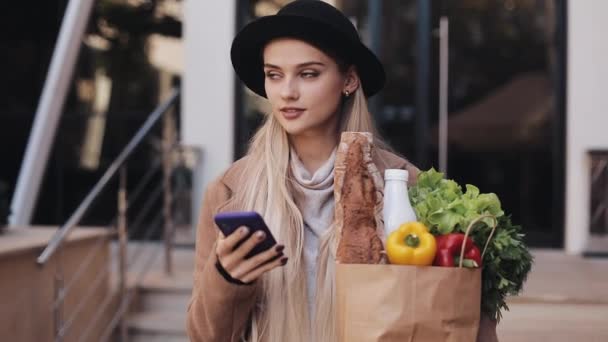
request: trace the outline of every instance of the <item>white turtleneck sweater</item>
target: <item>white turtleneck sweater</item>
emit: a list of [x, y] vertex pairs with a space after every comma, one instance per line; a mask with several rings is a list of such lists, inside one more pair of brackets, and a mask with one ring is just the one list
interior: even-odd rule
[[314, 315], [314, 306], [316, 290], [317, 260], [321, 236], [325, 234], [330, 226], [334, 217], [334, 209], [335, 205], [333, 189], [334, 179], [334, 165], [336, 157], [336, 150], [333, 151], [329, 159], [312, 175], [307, 170], [292, 148], [290, 164], [295, 186], [294, 199], [302, 215], [305, 229], [304, 236], [304, 259], [307, 275], [308, 306], [310, 314]]

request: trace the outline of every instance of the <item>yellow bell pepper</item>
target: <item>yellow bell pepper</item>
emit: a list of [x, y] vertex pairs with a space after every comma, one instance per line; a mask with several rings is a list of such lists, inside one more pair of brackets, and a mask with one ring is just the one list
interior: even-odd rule
[[409, 222], [402, 225], [388, 236], [386, 243], [386, 253], [391, 264], [412, 265], [424, 266], [432, 264], [435, 256], [437, 247], [435, 239], [426, 226], [419, 222]]

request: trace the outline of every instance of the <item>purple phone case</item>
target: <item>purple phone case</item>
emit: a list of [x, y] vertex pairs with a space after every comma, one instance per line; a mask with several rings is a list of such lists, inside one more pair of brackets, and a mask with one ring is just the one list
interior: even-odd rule
[[276, 245], [276, 241], [261, 216], [256, 212], [226, 212], [217, 214], [214, 218], [215, 222], [226, 237], [230, 235], [241, 226], [247, 226], [250, 230], [250, 234], [239, 242], [236, 247], [236, 248], [254, 233], [258, 231], [262, 231], [265, 232], [266, 236], [265, 240], [256, 245], [253, 249], [245, 258], [249, 258], [271, 248]]

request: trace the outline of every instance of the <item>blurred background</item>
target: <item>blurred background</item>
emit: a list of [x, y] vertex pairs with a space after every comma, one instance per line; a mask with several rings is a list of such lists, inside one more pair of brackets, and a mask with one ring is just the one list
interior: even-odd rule
[[[514, 220], [526, 226], [531, 244], [546, 247], [562, 247], [564, 243], [564, 207], [566, 155], [566, 6], [564, 1], [432, 1], [419, 6], [417, 1], [362, 1], [335, 2], [356, 23], [365, 42], [380, 56], [387, 69], [388, 81], [386, 88], [371, 101], [373, 112], [383, 134], [397, 151], [422, 168], [439, 167], [438, 152], [440, 41], [438, 26], [441, 17], [449, 18], [448, 139], [448, 176], [460, 181], [478, 184], [483, 191], [496, 192], [513, 214]], [[61, 224], [105, 168], [172, 86], [179, 82], [184, 70], [181, 1], [96, 1], [89, 20], [59, 123], [32, 221], [43, 224]], [[1, 179], [14, 191], [16, 182], [67, 1], [48, 1], [32, 10], [32, 5], [22, 1], [4, 20], [2, 64], [6, 66], [0, 99], [2, 114], [1, 136], [3, 146], [14, 146], [2, 154]], [[225, 145], [234, 145], [227, 158], [243, 156], [247, 142], [262, 120], [265, 102], [238, 85], [234, 92], [234, 105], [214, 114], [205, 113], [206, 104], [201, 103], [196, 116], [215, 115], [217, 120], [233, 120], [233, 130], [224, 133]], [[238, 1], [228, 7], [236, 7], [232, 25], [220, 20], [209, 27], [223, 25], [231, 31], [256, 17], [276, 12], [285, 1]], [[141, 175], [150, 161], [143, 152], [129, 172]], [[197, 41], [202, 50], [218, 50], [203, 41]], [[89, 223], [99, 223], [92, 214]], [[191, 62], [209, 64], [204, 59]], [[210, 11], [215, 5], [200, 8]], [[185, 76], [206, 78], [201, 74]]]
[[[52, 317], [39, 335], [27, 335], [27, 311], [2, 308], [0, 336], [20, 336], [25, 340], [69, 339], [94, 341], [93, 335], [125, 339], [136, 330], [145, 341], [184, 337], [178, 309], [185, 308], [190, 290], [195, 224], [205, 186], [246, 151], [247, 143], [268, 110], [266, 101], [245, 88], [235, 76], [229, 58], [230, 43], [237, 30], [258, 17], [273, 14], [290, 0], [55, 0], [6, 3], [0, 22], [0, 63], [3, 67], [0, 99], [0, 226], [7, 226], [0, 238], [0, 255], [14, 256], [14, 247], [30, 251], [32, 265], [43, 250], [58, 241], [45, 263], [60, 259], [54, 251], [70, 246], [58, 232], [81, 231], [80, 227], [99, 227], [94, 241], [104, 241], [99, 264], [109, 269], [100, 282], [111, 299], [107, 316], [91, 323], [69, 320], [80, 297], [95, 296], [89, 283], [95, 272], [77, 281], [66, 264], [60, 273], [58, 260], [42, 280], [50, 282], [46, 309], [35, 317]], [[385, 65], [388, 81], [384, 90], [370, 100], [370, 107], [382, 133], [394, 149], [422, 169], [436, 167], [460, 183], [474, 183], [484, 192], [496, 192], [513, 221], [523, 226], [528, 244], [535, 248], [537, 263], [528, 287], [503, 326], [504, 341], [533, 341], [543, 338], [568, 341], [575, 335], [590, 341], [608, 340], [608, 263], [608, 175], [608, 86], [608, 43], [602, 34], [608, 29], [608, 2], [601, 0], [329, 0], [354, 22], [365, 44], [377, 54]], [[33, 289], [30, 281], [41, 269], [31, 268], [32, 273], [6, 287]], [[135, 315], [174, 305], [169, 318]], [[94, 254], [74, 241], [72, 261]], [[92, 317], [103, 300], [101, 296], [80, 308]], [[166, 336], [153, 329], [173, 320], [177, 326]], [[82, 288], [70, 299], [64, 292], [71, 280]], [[6, 273], [9, 278], [16, 266], [14, 257], [6, 258]], [[144, 296], [160, 289], [175, 296]], [[146, 264], [148, 251], [161, 260]], [[128, 197], [121, 214], [120, 191]], [[98, 333], [80, 330], [98, 324]], [[73, 269], [93, 268], [76, 262]], [[538, 325], [530, 324], [540, 316], [546, 317]], [[31, 233], [48, 226], [39, 236]], [[559, 329], [567, 321], [570, 328]]]
[[[516, 221], [525, 225], [532, 243], [539, 246], [561, 247], [563, 243], [563, 170], [565, 166], [565, 107], [565, 3], [553, 1], [381, 1], [365, 1], [335, 1], [356, 23], [365, 42], [380, 56], [387, 70], [388, 80], [386, 88], [372, 100], [372, 110], [382, 133], [394, 148], [421, 168], [439, 167], [438, 151], [440, 40], [438, 26], [441, 17], [449, 18], [449, 69], [448, 92], [449, 131], [448, 176], [463, 182], [478, 184], [483, 191], [496, 192], [513, 214]], [[241, 155], [246, 142], [260, 122], [263, 108], [248, 91], [237, 96], [237, 133], [236, 154]], [[244, 10], [242, 21], [272, 13], [282, 1], [252, 1]]]
[[[31, 223], [57, 225], [64, 222], [152, 111], [167, 95], [172, 86], [179, 83], [183, 70], [181, 1], [104, 1], [93, 1], [84, 29], [74, 66], [60, 65], [63, 73], [72, 72], [48, 158], [35, 207], [32, 211]], [[6, 67], [0, 87], [0, 144], [8, 148], [3, 148], [0, 177], [8, 187], [8, 199], [15, 188], [45, 81], [48, 76], [51, 60], [69, 1], [24, 1], [13, 4], [3, 15], [0, 63]], [[149, 139], [147, 148], [140, 149], [129, 167], [129, 173], [141, 176], [152, 163], [155, 151], [154, 140]], [[97, 209], [84, 221], [88, 224], [100, 224], [114, 208], [115, 197], [101, 196]]]

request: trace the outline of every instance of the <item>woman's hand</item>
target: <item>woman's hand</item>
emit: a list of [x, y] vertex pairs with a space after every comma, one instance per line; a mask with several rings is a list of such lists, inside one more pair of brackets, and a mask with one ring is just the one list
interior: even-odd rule
[[236, 249], [235, 248], [238, 243], [250, 233], [248, 227], [240, 227], [226, 238], [221, 232], [216, 245], [216, 251], [219, 263], [231, 277], [244, 283], [249, 283], [257, 279], [263, 274], [273, 269], [286, 264], [288, 258], [283, 255], [284, 245], [276, 245], [269, 249], [250, 258], [245, 259], [245, 257], [255, 246], [266, 238], [266, 233], [259, 231], [252, 235]]

